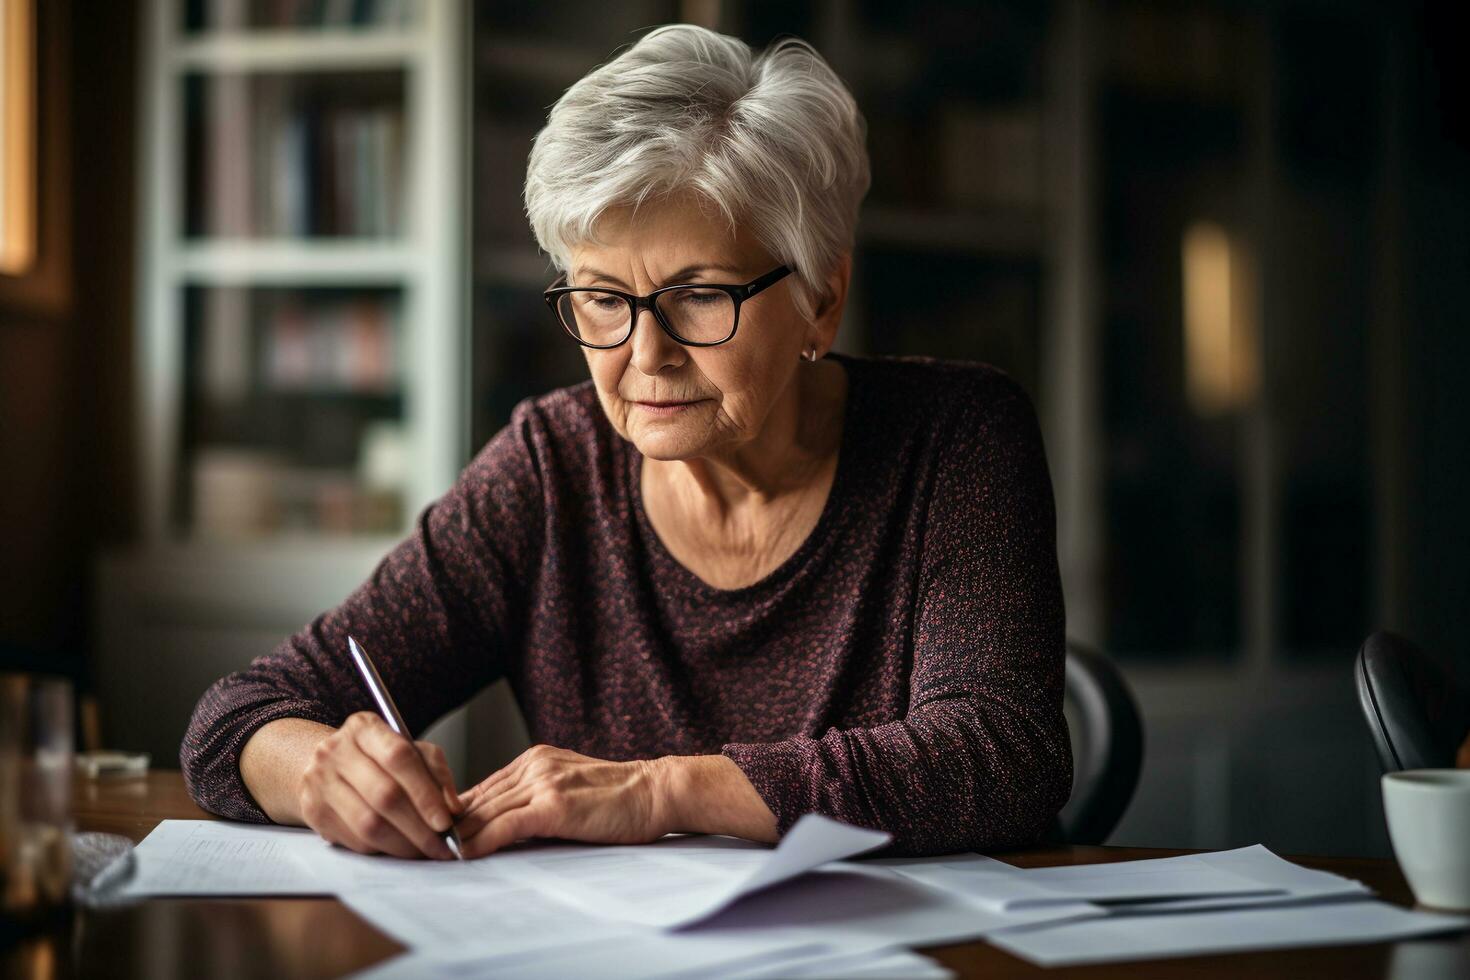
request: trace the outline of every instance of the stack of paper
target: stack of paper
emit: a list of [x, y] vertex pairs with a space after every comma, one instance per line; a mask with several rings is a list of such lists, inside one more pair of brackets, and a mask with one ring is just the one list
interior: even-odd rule
[[[208, 821], [164, 821], [135, 851], [137, 873], [121, 889], [127, 895], [332, 894], [413, 951], [373, 971], [380, 976], [722, 976], [751, 978], [839, 968], [849, 974], [947, 976], [945, 969], [901, 949], [906, 940], [979, 935], [982, 928], [1055, 918], [1057, 911], [976, 918], [964, 902], [890, 874], [841, 875], [857, 879], [844, 888], [837, 879], [817, 879], [818, 889], [837, 887], [852, 913], [840, 926], [803, 925], [803, 913], [784, 906], [777, 924], [741, 920], [742, 900], [822, 866], [882, 846], [889, 836], [814, 816], [802, 819], [775, 849], [723, 837], [671, 837], [641, 848], [534, 844], [471, 862], [429, 862], [360, 855], [327, 844], [309, 831]], [[694, 927], [715, 915], [720, 929], [704, 932]], [[871, 925], [886, 925], [887, 931], [864, 931]]]
[[1286, 862], [1262, 847], [1157, 860], [1024, 870], [977, 854], [933, 859], [846, 860], [887, 843], [887, 835], [808, 814], [775, 849], [723, 837], [671, 837], [647, 846], [526, 845], [471, 862], [427, 862], [363, 856], [329, 845], [308, 831], [207, 821], [164, 821], [135, 851], [136, 874], [122, 889], [130, 895], [333, 894], [411, 951], [363, 974], [381, 980], [403, 977], [673, 977], [949, 976], [949, 970], [907, 948], [983, 938], [1034, 963], [1056, 965], [1283, 946], [1389, 939], [1463, 928], [1467, 920], [1410, 912], [1374, 901], [1362, 884]]
[[882, 861], [889, 869], [955, 895], [986, 909], [1039, 907], [1083, 899], [1105, 909], [1102, 916], [1009, 929], [990, 934], [988, 941], [1034, 963], [1055, 966], [1289, 947], [1393, 940], [1466, 928], [1470, 921], [1460, 917], [1413, 912], [1373, 899], [1371, 890], [1357, 881], [1291, 864], [1259, 845], [1229, 851], [1118, 863], [1023, 869], [975, 855], [962, 861]]

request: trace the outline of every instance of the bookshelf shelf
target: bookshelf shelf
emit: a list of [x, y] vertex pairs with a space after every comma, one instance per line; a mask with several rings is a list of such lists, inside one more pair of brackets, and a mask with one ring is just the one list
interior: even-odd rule
[[407, 283], [418, 278], [425, 261], [406, 244], [378, 242], [279, 240], [208, 241], [191, 243], [180, 248], [173, 256], [175, 274], [193, 283], [217, 285], [288, 284], [310, 285]]
[[321, 72], [399, 68], [428, 55], [432, 49], [426, 37], [418, 33], [381, 29], [359, 30], [322, 28], [316, 29], [237, 32], [216, 32], [180, 43], [173, 52], [172, 63], [175, 70], [204, 72], [275, 71]]

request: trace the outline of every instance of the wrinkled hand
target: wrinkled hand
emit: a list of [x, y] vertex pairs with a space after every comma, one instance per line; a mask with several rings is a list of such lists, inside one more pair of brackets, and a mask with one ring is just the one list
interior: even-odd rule
[[596, 843], [646, 843], [664, 835], [660, 764], [655, 761], [610, 762], [539, 744], [527, 750], [505, 767], [459, 797], [466, 810], [458, 825], [466, 858], [483, 856], [526, 838], [547, 837]]
[[326, 840], [364, 854], [383, 853], [405, 858], [453, 859], [453, 855], [439, 835], [463, 809], [453, 787], [453, 778], [443, 752], [436, 744], [421, 741], [412, 743], [389, 728], [379, 716], [368, 711], [351, 715], [342, 727], [318, 743], [300, 781], [299, 803], [302, 820]]

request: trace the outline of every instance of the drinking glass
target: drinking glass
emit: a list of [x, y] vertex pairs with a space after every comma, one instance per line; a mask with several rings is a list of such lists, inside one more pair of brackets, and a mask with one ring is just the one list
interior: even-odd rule
[[72, 688], [68, 680], [31, 674], [0, 673], [0, 921], [0, 932], [22, 932], [53, 919], [67, 907], [71, 875], [71, 798], [73, 763], [73, 713]]

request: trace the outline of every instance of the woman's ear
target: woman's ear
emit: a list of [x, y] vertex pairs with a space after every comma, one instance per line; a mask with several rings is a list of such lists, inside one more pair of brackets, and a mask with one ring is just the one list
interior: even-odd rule
[[851, 253], [844, 253], [838, 260], [825, 282], [813, 316], [813, 323], [822, 337], [824, 347], [830, 347], [835, 338], [845, 305], [851, 274]]

